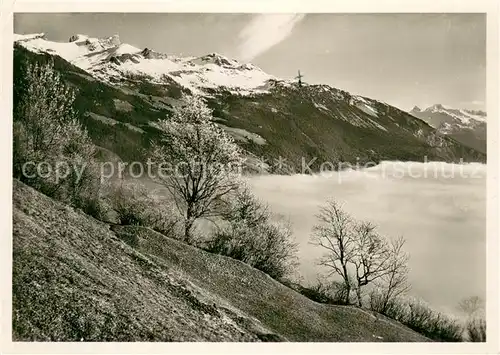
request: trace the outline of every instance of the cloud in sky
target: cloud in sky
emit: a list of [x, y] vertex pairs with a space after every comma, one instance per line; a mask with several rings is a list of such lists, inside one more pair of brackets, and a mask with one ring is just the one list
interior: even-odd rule
[[253, 17], [249, 23], [242, 29], [239, 35], [240, 43], [238, 50], [238, 55], [241, 60], [250, 61], [284, 40], [291, 34], [293, 29], [305, 16], [305, 14], [260, 14]]

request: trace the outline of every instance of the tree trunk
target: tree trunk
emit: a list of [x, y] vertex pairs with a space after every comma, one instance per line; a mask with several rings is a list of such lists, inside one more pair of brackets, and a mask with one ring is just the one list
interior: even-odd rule
[[185, 223], [184, 238], [185, 242], [188, 244], [192, 243], [191, 242], [191, 229], [193, 224], [191, 220], [190, 219], [186, 219]]
[[[350, 302], [350, 297], [351, 285], [349, 279], [346, 263], [342, 262], [342, 266], [344, 275], [343, 274], [346, 291], [346, 296], [345, 303], [347, 306]], [[343, 260], [343, 251], [341, 251], [341, 257]]]
[[191, 244], [191, 230], [193, 225], [192, 206], [189, 204], [187, 208], [186, 214], [184, 236], [184, 240], [187, 244]]
[[358, 301], [358, 305], [361, 309], [362, 305], [361, 288], [359, 285], [358, 285], [356, 288], [356, 293]]
[[383, 299], [382, 310], [381, 308], [380, 313], [384, 314], [384, 316], [387, 312], [387, 310], [390, 298], [389, 291], [387, 293], [383, 295]]
[[350, 296], [351, 288], [350, 284], [348, 280], [343, 281], [345, 282], [346, 293], [344, 303], [347, 305], [351, 304], [350, 303]]

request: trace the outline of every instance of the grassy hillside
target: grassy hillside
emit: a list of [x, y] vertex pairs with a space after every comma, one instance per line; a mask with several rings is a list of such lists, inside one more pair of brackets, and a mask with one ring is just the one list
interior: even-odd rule
[[426, 341], [427, 339], [395, 322], [352, 307], [324, 305], [314, 302], [247, 265], [229, 258], [208, 253], [169, 238], [145, 228], [133, 227], [112, 227], [57, 202], [14, 179], [13, 210], [13, 339], [19, 341], [189, 341]]

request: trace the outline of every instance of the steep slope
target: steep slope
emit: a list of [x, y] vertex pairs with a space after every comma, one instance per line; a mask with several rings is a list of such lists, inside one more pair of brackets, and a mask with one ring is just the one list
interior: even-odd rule
[[463, 144], [471, 147], [481, 152], [486, 153], [487, 124], [487, 113], [479, 110], [453, 109], [440, 104], [436, 104], [423, 110], [415, 106], [410, 112], [413, 116], [420, 118], [441, 133], [452, 137]]
[[229, 258], [208, 253], [168, 238], [145, 228], [133, 227], [111, 227], [47, 197], [14, 179], [13, 208], [13, 340], [19, 341], [287, 341], [429, 341], [396, 322], [350, 307], [317, 304], [247, 265]]
[[220, 125], [233, 135], [247, 152], [253, 166], [264, 166], [266, 171], [278, 173], [309, 172], [325, 168], [339, 168], [339, 161], [354, 164], [377, 163], [383, 160], [405, 160], [486, 161], [485, 155], [437, 131], [426, 123], [405, 112], [382, 102], [359, 96], [325, 85], [306, 85], [300, 88], [288, 81], [277, 79], [251, 64], [243, 64], [215, 53], [200, 57], [175, 57], [148, 49], [140, 49], [121, 43], [117, 37], [94, 39], [81, 35], [73, 36], [67, 44], [48, 41], [41, 35], [17, 35], [14, 47], [15, 90], [22, 90], [23, 63], [53, 61], [65, 80], [78, 90], [76, 106], [95, 143], [117, 154], [125, 161], [144, 160], [144, 150], [157, 133], [150, 123], [169, 116], [184, 92], [205, 96]]
[[107, 226], [54, 201], [14, 180], [13, 243], [13, 339], [19, 341], [140, 341], [254, 341], [269, 332], [255, 324], [255, 331], [242, 328], [235, 324], [211, 303], [202, 302], [189, 284], [166, 268], [160, 267], [116, 238]]

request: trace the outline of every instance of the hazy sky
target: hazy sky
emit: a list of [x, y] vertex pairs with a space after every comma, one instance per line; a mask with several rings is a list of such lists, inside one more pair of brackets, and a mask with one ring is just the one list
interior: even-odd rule
[[426, 106], [436, 103], [465, 108], [484, 109], [486, 78], [486, 16], [481, 14], [318, 14], [296, 15], [208, 14], [16, 14], [14, 18], [14, 33], [45, 32], [49, 40], [66, 41], [73, 34], [80, 33], [100, 37], [119, 34], [122, 41], [140, 48], [148, 47], [158, 51], [172, 54], [199, 55], [215, 52], [240, 60], [250, 61], [272, 75], [284, 78], [294, 78], [299, 68], [307, 83], [326, 83], [338, 88], [383, 101], [404, 109], [410, 109], [413, 105]]

